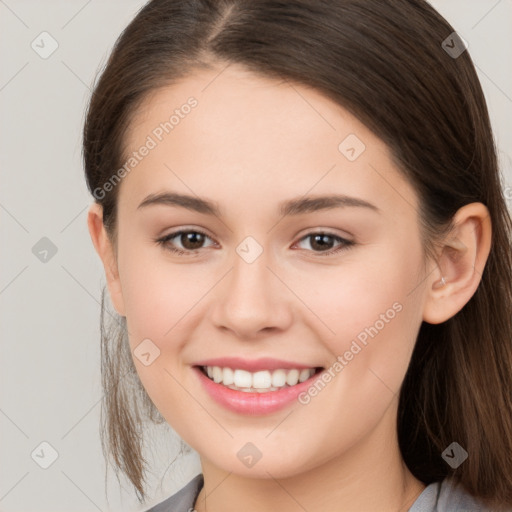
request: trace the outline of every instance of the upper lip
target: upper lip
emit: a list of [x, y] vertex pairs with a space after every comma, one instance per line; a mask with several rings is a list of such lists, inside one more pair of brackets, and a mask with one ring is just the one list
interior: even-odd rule
[[194, 366], [215, 366], [223, 368], [226, 367], [233, 369], [240, 369], [252, 372], [268, 370], [270, 371], [280, 369], [304, 369], [315, 368], [319, 367], [309, 364], [302, 364], [297, 362], [281, 360], [267, 357], [252, 360], [234, 357], [224, 357], [220, 358], [216, 358], [199, 361], [194, 364]]

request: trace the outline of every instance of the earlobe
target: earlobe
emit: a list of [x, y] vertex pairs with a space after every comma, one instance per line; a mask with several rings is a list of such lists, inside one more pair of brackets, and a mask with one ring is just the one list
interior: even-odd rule
[[424, 304], [423, 321], [433, 324], [439, 324], [452, 317], [462, 309], [475, 293], [480, 283], [491, 245], [492, 228], [488, 209], [481, 203], [471, 203], [459, 209], [454, 218], [454, 229], [444, 242], [440, 250], [436, 267], [427, 280], [426, 300]]
[[121, 284], [119, 274], [114, 248], [105, 228], [103, 224], [103, 213], [102, 206], [95, 202], [89, 208], [87, 223], [92, 242], [103, 264], [108, 288], [112, 303], [119, 315], [125, 316]]

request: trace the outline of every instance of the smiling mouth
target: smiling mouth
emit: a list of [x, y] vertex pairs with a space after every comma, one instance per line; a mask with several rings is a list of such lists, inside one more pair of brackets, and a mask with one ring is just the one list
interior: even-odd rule
[[321, 367], [302, 369], [286, 369], [266, 370], [251, 372], [245, 370], [226, 367], [214, 366], [199, 366], [200, 371], [213, 382], [224, 386], [233, 390], [252, 393], [259, 392], [259, 393], [274, 392], [285, 388], [292, 387], [311, 378], [325, 369]]

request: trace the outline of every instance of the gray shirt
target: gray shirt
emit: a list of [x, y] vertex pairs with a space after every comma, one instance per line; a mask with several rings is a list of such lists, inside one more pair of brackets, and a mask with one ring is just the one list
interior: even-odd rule
[[[455, 487], [447, 478], [445, 480], [428, 485], [416, 500], [408, 512], [489, 512], [492, 510], [485, 507], [477, 501], [463, 489], [459, 486]], [[195, 502], [204, 482], [202, 474], [199, 474], [177, 493], [164, 501], [154, 506], [145, 512], [193, 512]]]

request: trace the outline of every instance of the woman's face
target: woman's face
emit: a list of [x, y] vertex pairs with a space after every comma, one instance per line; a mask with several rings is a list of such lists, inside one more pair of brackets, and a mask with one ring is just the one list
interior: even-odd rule
[[[426, 283], [415, 192], [399, 173], [385, 145], [349, 113], [314, 90], [298, 85], [257, 77], [232, 64], [223, 71], [201, 71], [149, 97], [132, 123], [126, 139], [127, 152], [134, 159], [119, 188], [117, 252], [120, 292], [111, 292], [117, 311], [126, 316], [135, 365], [146, 391], [169, 424], [206, 460], [223, 470], [258, 477], [288, 477], [353, 452], [372, 439], [394, 441], [398, 395], [422, 320]], [[208, 369], [216, 382], [203, 375], [203, 366]], [[169, 236], [181, 230], [189, 234]], [[310, 376], [319, 367], [325, 371]], [[173, 247], [186, 253], [171, 252]]]

